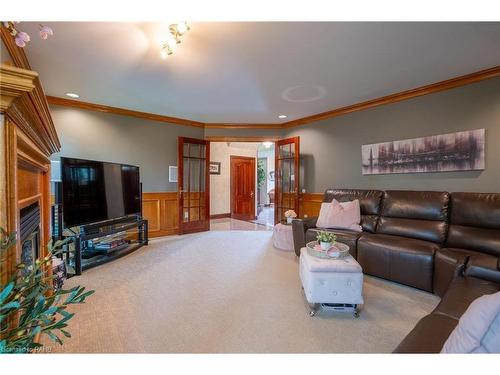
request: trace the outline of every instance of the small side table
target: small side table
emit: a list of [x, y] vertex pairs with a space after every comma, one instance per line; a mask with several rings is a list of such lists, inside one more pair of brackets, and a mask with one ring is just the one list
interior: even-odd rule
[[283, 250], [292, 251], [294, 250], [293, 238], [292, 229], [292, 225], [290, 224], [279, 223], [274, 226], [273, 235], [273, 244], [275, 248]]

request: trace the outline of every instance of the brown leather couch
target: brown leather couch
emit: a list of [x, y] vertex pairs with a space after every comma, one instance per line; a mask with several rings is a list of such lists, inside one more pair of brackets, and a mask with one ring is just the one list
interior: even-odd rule
[[[485, 294], [495, 293], [500, 290], [500, 194], [431, 192], [423, 191], [390, 191], [347, 189], [330, 189], [325, 192], [323, 202], [329, 202], [333, 199], [340, 201], [360, 200], [362, 232], [328, 229], [336, 234], [338, 241], [349, 244], [352, 255], [358, 260], [365, 273], [435, 293], [443, 299], [432, 313], [422, 319], [394, 351], [400, 353], [438, 353], [461, 316], [473, 300]], [[296, 255], [300, 255], [300, 249], [307, 242], [315, 240], [317, 232], [316, 223], [317, 218], [294, 220], [292, 224]]]

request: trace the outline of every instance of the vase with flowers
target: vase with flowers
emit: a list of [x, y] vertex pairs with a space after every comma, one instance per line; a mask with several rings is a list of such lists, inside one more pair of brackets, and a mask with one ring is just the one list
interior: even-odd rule
[[287, 210], [284, 214], [285, 218], [286, 216], [287, 224], [291, 224], [294, 219], [297, 218], [297, 215], [295, 211], [293, 210]]

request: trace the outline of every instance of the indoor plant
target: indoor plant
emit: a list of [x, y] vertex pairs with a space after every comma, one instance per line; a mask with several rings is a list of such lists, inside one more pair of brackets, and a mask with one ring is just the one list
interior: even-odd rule
[[286, 217], [288, 225], [289, 224], [291, 224], [293, 220], [294, 219], [298, 216], [297, 215], [294, 210], [287, 210], [284, 214], [285, 218]]
[[[63, 342], [60, 335], [71, 337], [70, 333], [66, 330], [67, 322], [75, 315], [65, 310], [69, 305], [84, 303], [86, 298], [95, 291], [85, 291], [84, 287], [76, 286], [68, 290], [61, 289], [53, 290], [53, 277], [48, 275], [47, 271], [52, 263], [52, 257], [59, 252], [65, 241], [57, 241], [54, 245], [51, 241], [48, 245], [49, 250], [47, 256], [36, 261], [32, 269], [27, 270], [24, 264], [18, 264], [14, 273], [6, 282], [0, 284], [0, 353], [29, 353], [42, 348], [40, 341], [41, 335], [46, 335], [53, 341], [62, 345]], [[7, 233], [0, 227], [0, 262], [5, 263], [9, 250], [15, 245], [16, 239], [15, 233]]]
[[334, 233], [326, 231], [319, 231], [317, 235], [317, 240], [319, 241], [321, 249], [325, 251], [326, 251], [332, 247], [336, 240], [336, 236]]

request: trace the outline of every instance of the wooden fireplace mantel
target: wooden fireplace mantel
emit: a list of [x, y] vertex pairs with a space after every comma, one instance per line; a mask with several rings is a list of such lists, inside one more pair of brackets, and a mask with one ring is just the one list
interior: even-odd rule
[[0, 276], [3, 283], [14, 271], [16, 264], [20, 262], [21, 246], [19, 239], [20, 210], [34, 203], [38, 203], [41, 212], [40, 225], [40, 246], [39, 253], [41, 257], [47, 255], [47, 244], [50, 238], [50, 155], [60, 150], [60, 145], [38, 74], [30, 69], [24, 50], [16, 46], [11, 36], [5, 33], [5, 28], [0, 28], [0, 36], [12, 59], [13, 65], [0, 65], [0, 226], [9, 232], [16, 231], [18, 239], [16, 246], [8, 255], [7, 259], [1, 263]]

